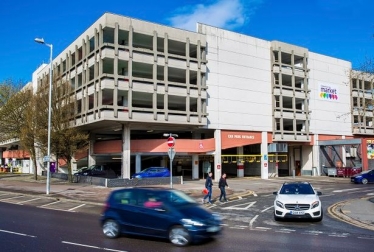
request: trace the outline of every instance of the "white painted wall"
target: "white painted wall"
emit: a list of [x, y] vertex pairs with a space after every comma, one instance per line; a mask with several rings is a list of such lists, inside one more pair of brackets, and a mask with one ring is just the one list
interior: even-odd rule
[[207, 108], [209, 124], [207, 128], [218, 129], [242, 130], [253, 131], [272, 131], [272, 117], [271, 78], [270, 49], [270, 42], [263, 40], [205, 25], [199, 24], [198, 31], [206, 35], [207, 45], [207, 69], [208, 101]]
[[[310, 127], [311, 132], [315, 134], [346, 135], [352, 135], [351, 124], [351, 104], [349, 78], [349, 71], [351, 67], [351, 63], [350, 62], [310, 52], [308, 66], [310, 70], [309, 75], [309, 86], [311, 90], [310, 97], [311, 122]], [[338, 100], [323, 99], [319, 97], [320, 92], [319, 88], [320, 84], [326, 84], [337, 89]]]

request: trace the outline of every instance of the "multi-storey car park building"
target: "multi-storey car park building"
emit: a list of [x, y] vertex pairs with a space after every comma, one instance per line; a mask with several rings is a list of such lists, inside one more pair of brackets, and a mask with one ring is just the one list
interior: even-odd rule
[[[217, 180], [222, 172], [238, 176], [260, 176], [265, 179], [271, 176], [322, 174], [324, 166], [361, 166], [365, 169], [374, 166], [371, 162], [370, 150], [373, 131], [373, 81], [366, 75], [352, 72], [350, 62], [311, 52], [306, 48], [275, 41], [268, 41], [202, 24], [197, 24], [197, 32], [191, 32], [122, 16], [106, 13], [93, 24], [69, 46], [53, 60], [53, 72], [70, 83], [76, 104], [74, 126], [90, 131], [90, 145], [88, 153], [77, 155], [74, 164], [78, 167], [94, 164], [122, 162], [122, 177], [129, 178], [131, 174], [149, 166], [168, 166], [168, 149], [164, 133], [178, 134], [175, 147], [176, 155], [173, 161], [173, 173], [194, 179], [204, 176], [204, 172], [212, 169]], [[32, 172], [33, 168], [27, 168], [30, 162], [12, 149], [17, 149], [17, 141], [3, 143], [2, 162], [18, 162], [25, 172]], [[36, 89], [43, 79], [48, 77], [50, 65], [43, 65], [33, 74], [33, 85]]]

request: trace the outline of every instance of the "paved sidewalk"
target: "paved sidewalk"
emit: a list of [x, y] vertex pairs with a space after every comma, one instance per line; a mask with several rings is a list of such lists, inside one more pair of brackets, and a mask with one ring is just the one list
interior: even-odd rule
[[[110, 192], [119, 188], [109, 188], [85, 184], [70, 183], [57, 179], [51, 178], [50, 183], [50, 194], [46, 195], [46, 177], [39, 177], [37, 181], [34, 180], [33, 175], [0, 174], [0, 190], [51, 197], [61, 200], [65, 200], [80, 201], [93, 204], [98, 204], [102, 205]], [[261, 179], [256, 177], [234, 178], [228, 178], [228, 183], [230, 187], [226, 190], [228, 199], [256, 193], [271, 193], [279, 189], [280, 184], [286, 181], [295, 180], [308, 181], [312, 182], [317, 181], [329, 183], [347, 183], [347, 178], [331, 178], [323, 176], [311, 177], [292, 177], [270, 178], [265, 182]], [[374, 197], [360, 198], [348, 201], [339, 202], [329, 207], [328, 212], [331, 216], [345, 222], [365, 229], [374, 230]], [[193, 197], [198, 199], [203, 197], [202, 191], [205, 181], [203, 180], [186, 181], [182, 184], [173, 184], [173, 188], [183, 191]], [[217, 200], [220, 193], [215, 181], [213, 192], [212, 199]], [[170, 184], [160, 186], [169, 188]]]

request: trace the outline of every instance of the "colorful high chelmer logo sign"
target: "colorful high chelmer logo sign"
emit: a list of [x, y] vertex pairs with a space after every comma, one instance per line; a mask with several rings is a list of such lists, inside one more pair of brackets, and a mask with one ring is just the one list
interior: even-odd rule
[[337, 101], [338, 99], [338, 90], [335, 86], [328, 84], [319, 84], [319, 98], [325, 100]]

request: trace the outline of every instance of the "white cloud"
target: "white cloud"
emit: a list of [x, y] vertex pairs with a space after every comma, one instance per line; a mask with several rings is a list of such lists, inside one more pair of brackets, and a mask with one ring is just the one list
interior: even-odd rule
[[[193, 6], [186, 6], [177, 10], [175, 15], [169, 19], [171, 26], [192, 31], [196, 31], [196, 23], [199, 22], [221, 28], [232, 30], [242, 26], [249, 21], [249, 17], [253, 14], [261, 0], [218, 0], [208, 5], [200, 4]], [[248, 6], [244, 6], [244, 1]]]

